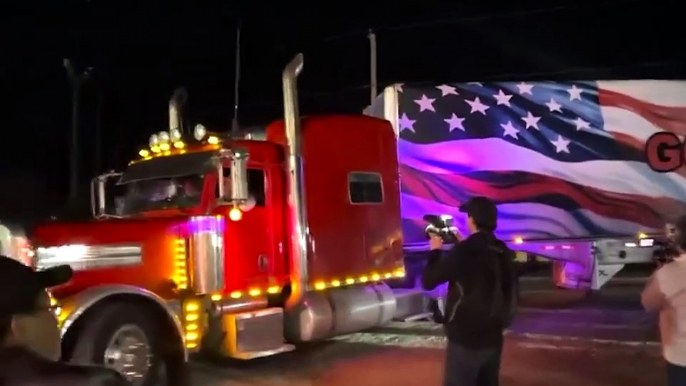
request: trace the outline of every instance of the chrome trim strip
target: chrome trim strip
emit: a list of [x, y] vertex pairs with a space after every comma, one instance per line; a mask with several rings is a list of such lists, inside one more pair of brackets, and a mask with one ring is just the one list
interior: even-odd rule
[[140, 244], [111, 244], [90, 246], [86, 245], [73, 244], [60, 246], [42, 247], [37, 248], [36, 253], [36, 269], [43, 269], [66, 264], [70, 265], [75, 270], [80, 271], [92, 269], [98, 269], [114, 267], [124, 267], [142, 264], [142, 248]]

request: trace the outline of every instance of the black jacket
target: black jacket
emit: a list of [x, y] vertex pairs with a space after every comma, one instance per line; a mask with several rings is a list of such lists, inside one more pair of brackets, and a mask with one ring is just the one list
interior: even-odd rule
[[5, 386], [126, 386], [130, 385], [123, 376], [113, 370], [95, 366], [89, 366], [71, 365], [47, 360], [22, 347], [7, 347], [0, 350], [0, 385]]
[[[504, 321], [492, 316], [496, 293], [504, 300], [511, 298], [515, 289], [514, 253], [491, 233], [477, 232], [461, 242], [457, 243], [449, 252], [444, 254], [439, 250], [430, 252], [422, 277], [423, 289], [432, 290], [444, 283], [449, 282], [448, 296], [446, 300], [446, 318], [451, 319], [444, 324], [448, 341], [470, 348], [485, 348], [501, 345], [503, 341]], [[502, 252], [494, 253], [492, 247]], [[450, 315], [453, 310], [455, 315]]]

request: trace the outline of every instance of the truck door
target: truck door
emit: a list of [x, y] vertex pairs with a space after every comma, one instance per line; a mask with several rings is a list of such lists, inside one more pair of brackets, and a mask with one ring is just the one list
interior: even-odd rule
[[[224, 239], [225, 247], [225, 278], [227, 291], [266, 291], [269, 285], [270, 274], [273, 269], [273, 252], [272, 243], [273, 239], [271, 221], [266, 205], [265, 182], [265, 174], [263, 170], [254, 168], [248, 168], [248, 190], [252, 201], [247, 205], [242, 207], [242, 217], [237, 221], [232, 221], [227, 217]], [[226, 193], [231, 190], [230, 170], [227, 166], [224, 170], [223, 182]], [[215, 213], [227, 214], [232, 207], [225, 205], [217, 208]]]

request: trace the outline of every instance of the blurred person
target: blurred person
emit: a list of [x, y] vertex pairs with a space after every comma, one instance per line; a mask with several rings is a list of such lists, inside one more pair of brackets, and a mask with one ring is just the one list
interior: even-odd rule
[[51, 307], [49, 295], [45, 292], [48, 288], [66, 283], [71, 279], [72, 271], [69, 266], [61, 266], [40, 271], [35, 271], [29, 267], [7, 257], [0, 255], [0, 385], [5, 386], [124, 386], [129, 385], [125, 378], [115, 371], [103, 367], [70, 365], [58, 362], [61, 352], [61, 338], [57, 320]]
[[665, 261], [650, 277], [641, 295], [641, 302], [646, 311], [653, 312], [659, 312], [659, 325], [663, 355], [667, 363], [668, 386], [681, 386], [686, 385], [686, 216], [680, 216], [672, 230], [667, 229], [668, 236], [673, 240], [679, 254], [678, 256]]
[[444, 386], [498, 386], [503, 342], [503, 333], [513, 318], [516, 309], [514, 261], [514, 253], [494, 235], [497, 224], [497, 209], [494, 203], [485, 197], [473, 197], [460, 207], [460, 211], [467, 214], [470, 236], [463, 240], [456, 234], [458, 241], [444, 257], [442, 252], [443, 240], [433, 234], [430, 240], [431, 250], [422, 278], [423, 289], [431, 290], [444, 283], [448, 283], [448, 291], [442, 323], [448, 340], [444, 373]]

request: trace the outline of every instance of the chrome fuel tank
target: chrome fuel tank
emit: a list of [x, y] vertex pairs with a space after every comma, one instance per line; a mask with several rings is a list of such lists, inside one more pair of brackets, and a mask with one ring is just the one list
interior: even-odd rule
[[322, 291], [307, 292], [300, 303], [285, 314], [284, 331], [287, 340], [291, 342], [306, 342], [326, 339], [339, 335], [359, 331], [388, 323], [393, 318], [396, 308], [396, 301], [393, 293], [389, 287], [383, 283], [362, 286], [353, 286]]

